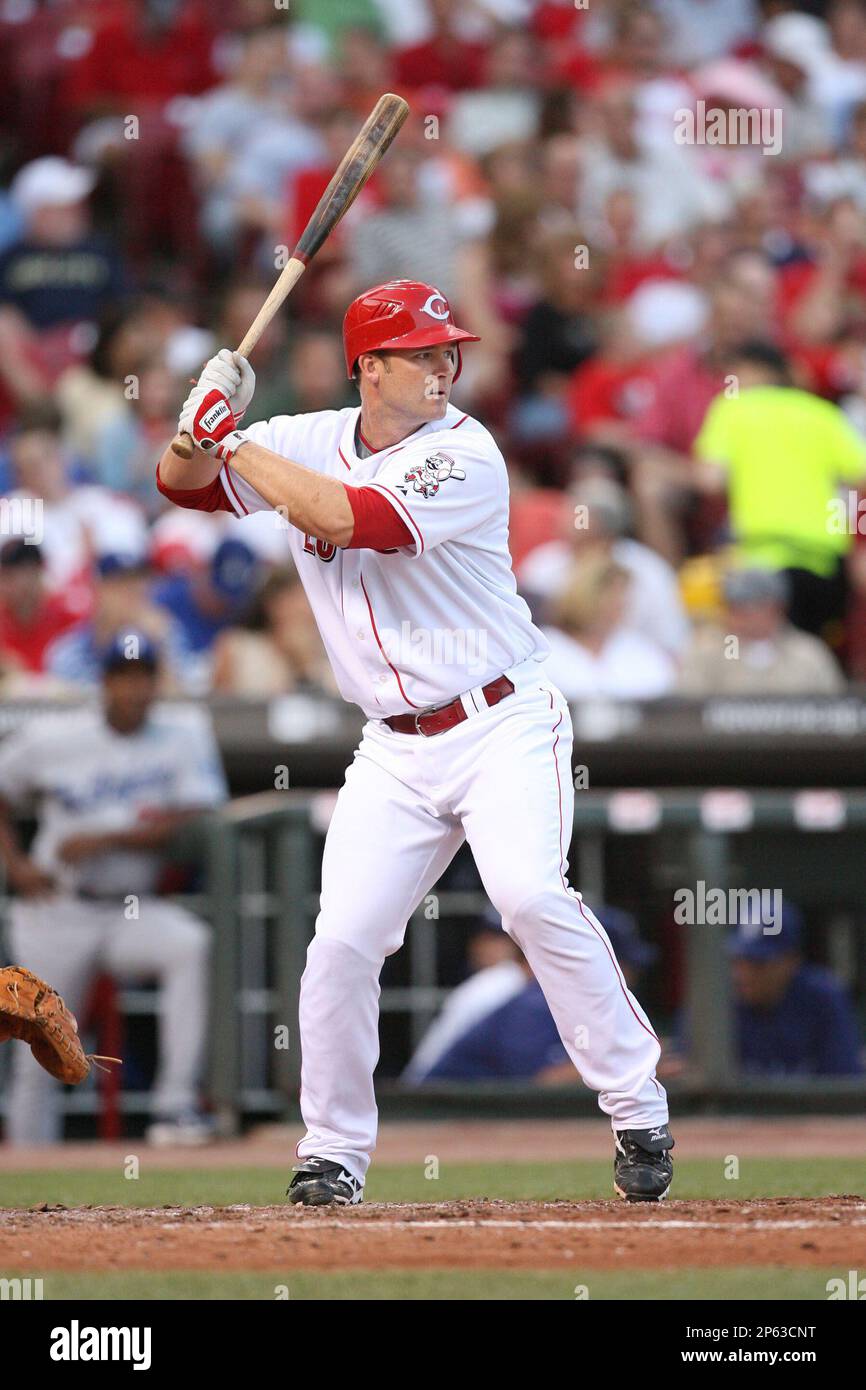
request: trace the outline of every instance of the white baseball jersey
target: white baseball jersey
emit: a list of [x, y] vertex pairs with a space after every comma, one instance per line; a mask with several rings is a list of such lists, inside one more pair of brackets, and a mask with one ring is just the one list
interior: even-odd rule
[[95, 892], [105, 896], [152, 893], [156, 886], [162, 858], [159, 852], [112, 851], [70, 866], [58, 858], [58, 847], [72, 835], [109, 832], [136, 827], [147, 812], [215, 806], [227, 797], [224, 775], [209, 716], [195, 706], [155, 706], [139, 731], [127, 735], [116, 732], [106, 721], [100, 708], [91, 708], [37, 718], [0, 743], [0, 795], [14, 805], [32, 801], [38, 817], [38, 828], [31, 853], [35, 862], [54, 875], [59, 887], [68, 892]]
[[[412, 542], [395, 553], [338, 548], [286, 525], [291, 552], [315, 616], [342, 695], [376, 719], [438, 705], [483, 684], [528, 659], [544, 661], [549, 647], [533, 623], [526, 602], [517, 594], [508, 545], [508, 480], [505, 462], [490, 432], [450, 404], [443, 419], [424, 425], [400, 443], [362, 459], [355, 452], [355, 431], [361, 407], [276, 418], [251, 425], [244, 433], [251, 441], [295, 462], [355, 486], [371, 486], [391, 503], [412, 534]], [[222, 468], [219, 480], [239, 517], [271, 507], [239, 473], [243, 454]]]

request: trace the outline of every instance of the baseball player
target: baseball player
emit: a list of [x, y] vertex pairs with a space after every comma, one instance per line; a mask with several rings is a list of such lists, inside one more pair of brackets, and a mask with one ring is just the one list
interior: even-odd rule
[[[80, 1014], [91, 978], [102, 968], [124, 977], [156, 977], [160, 983], [159, 1059], [148, 1139], [158, 1144], [202, 1142], [211, 1136], [209, 1125], [194, 1109], [206, 1027], [209, 929], [186, 909], [154, 895], [163, 852], [182, 822], [225, 799], [224, 777], [210, 725], [195, 707], [156, 706], [158, 654], [145, 636], [127, 633], [113, 641], [104, 656], [101, 706], [39, 717], [0, 744], [0, 852], [8, 881], [17, 894], [11, 901], [9, 937], [10, 956], [53, 984], [75, 1014]], [[6, 1119], [6, 1139], [15, 1144], [53, 1143], [61, 1136], [56, 1083], [23, 1047], [14, 1053]], [[24, 854], [10, 818], [11, 807], [34, 802], [39, 825], [30, 854]]]
[[447, 299], [434, 286], [400, 279], [367, 291], [351, 304], [343, 321], [346, 370], [360, 392], [360, 407], [273, 418], [241, 431], [237, 425], [254, 392], [250, 363], [225, 349], [210, 360], [183, 407], [179, 423], [198, 446], [185, 464], [167, 448], [158, 467], [159, 489], [180, 505], [247, 514], [272, 507], [288, 522], [289, 543], [342, 693], [368, 715], [362, 738], [338, 798], [323, 856], [321, 905], [301, 989], [302, 1111], [306, 1129], [288, 1198], [306, 1205], [358, 1203], [375, 1143], [377, 1120], [373, 1075], [378, 1057], [378, 980], [385, 958], [402, 945], [407, 919], [467, 839], [487, 893], [544, 991], [566, 1050], [615, 1130], [615, 1190], [631, 1201], [663, 1199], [673, 1177], [666, 1094], [654, 1075], [661, 1047], [644, 1011], [626, 985], [606, 932], [565, 877], [573, 809], [571, 721], [565, 699], [545, 676], [546, 643], [516, 590], [508, 547], [508, 479], [504, 459], [487, 428], [449, 403], [461, 366], [461, 344], [476, 337], [455, 326]]

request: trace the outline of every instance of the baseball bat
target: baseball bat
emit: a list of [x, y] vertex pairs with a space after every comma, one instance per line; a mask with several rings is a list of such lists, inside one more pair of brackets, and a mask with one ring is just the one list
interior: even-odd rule
[[[399, 95], [387, 92], [379, 100], [336, 170], [289, 259], [236, 351], [246, 358], [312, 259], [353, 202], [377, 166], [409, 114], [409, 104]], [[194, 442], [190, 434], [178, 433], [170, 445], [174, 454], [183, 459], [192, 458]]]

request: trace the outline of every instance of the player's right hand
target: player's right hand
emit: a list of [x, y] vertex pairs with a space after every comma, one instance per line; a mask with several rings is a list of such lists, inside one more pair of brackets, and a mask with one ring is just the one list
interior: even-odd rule
[[215, 389], [221, 392], [229, 402], [236, 421], [240, 421], [253, 397], [256, 379], [254, 371], [247, 359], [236, 353], [224, 348], [206, 363], [197, 384], [207, 391]]
[[35, 863], [32, 859], [22, 856], [7, 868], [7, 880], [19, 896], [32, 899], [49, 896], [56, 891], [56, 884], [52, 875]]

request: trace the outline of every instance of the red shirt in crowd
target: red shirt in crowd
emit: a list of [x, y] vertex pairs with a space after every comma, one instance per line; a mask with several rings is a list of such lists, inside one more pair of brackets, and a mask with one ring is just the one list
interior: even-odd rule
[[572, 429], [578, 434], [582, 434], [593, 425], [613, 421], [629, 421], [642, 409], [647, 400], [648, 390], [647, 380], [649, 369], [645, 362], [621, 363], [595, 356], [576, 370], [569, 384], [566, 402]]
[[464, 42], [449, 35], [437, 35], [423, 43], [399, 51], [395, 58], [395, 71], [398, 88], [442, 87], [455, 91], [477, 88], [483, 85], [486, 48], [482, 45]]
[[23, 622], [0, 602], [0, 663], [20, 667], [30, 672], [38, 673], [43, 671], [46, 650], [52, 641], [81, 620], [81, 611], [69, 604], [65, 596], [59, 593], [46, 595], [36, 613]]
[[689, 455], [711, 401], [724, 388], [724, 374], [715, 367], [708, 365], [703, 354], [693, 346], [685, 346], [671, 351], [663, 356], [646, 375], [649, 386], [649, 393], [644, 408], [634, 415], [631, 422], [635, 433], [639, 438]]
[[193, 0], [182, 7], [176, 18], [167, 27], [150, 30], [139, 6], [123, 9], [107, 18], [98, 26], [88, 49], [69, 69], [64, 88], [65, 101], [80, 109], [132, 98], [161, 103], [178, 95], [195, 95], [213, 86], [217, 79], [212, 62], [212, 51], [215, 34], [201, 6]]

